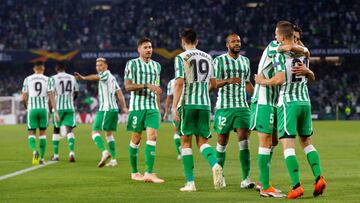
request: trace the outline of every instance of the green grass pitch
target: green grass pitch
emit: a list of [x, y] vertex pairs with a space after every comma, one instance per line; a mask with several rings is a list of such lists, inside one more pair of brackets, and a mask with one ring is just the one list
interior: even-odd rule
[[[158, 138], [155, 172], [167, 182], [163, 184], [155, 184], [135, 182], [130, 180], [130, 168], [128, 156], [128, 148], [130, 133], [126, 132], [124, 125], [120, 125], [115, 137], [117, 144], [119, 166], [114, 168], [96, 168], [100, 153], [90, 138], [91, 125], [81, 125], [75, 129], [76, 141], [76, 163], [68, 163], [67, 158], [68, 152], [65, 140], [61, 140], [60, 151], [60, 162], [40, 169], [0, 181], [0, 202], [158, 202], [261, 202], [280, 202], [288, 200], [279, 199], [261, 198], [255, 190], [240, 190], [241, 172], [238, 156], [238, 146], [233, 133], [227, 151], [227, 158], [225, 166], [226, 188], [218, 191], [213, 189], [211, 169], [198, 150], [194, 148], [195, 170], [195, 179], [198, 192], [192, 193], [181, 193], [178, 189], [184, 185], [184, 176], [182, 162], [177, 160], [172, 136], [173, 132], [171, 124], [162, 124]], [[328, 187], [324, 195], [313, 200], [312, 194], [313, 186], [313, 177], [303, 152], [297, 144], [297, 154], [300, 164], [300, 176], [305, 192], [304, 196], [298, 201], [305, 202], [360, 202], [360, 161], [359, 157], [360, 141], [360, 122], [349, 122], [314, 122], [314, 131], [313, 142], [319, 152], [324, 176], [328, 183]], [[15, 126], [0, 126], [0, 176], [8, 174], [31, 166], [32, 154], [27, 145], [27, 134], [25, 124]], [[271, 179], [275, 186], [287, 193], [290, 186], [290, 179], [285, 167], [281, 147], [277, 146], [271, 166]], [[253, 180], [258, 180], [257, 153], [258, 143], [256, 134], [252, 133], [250, 142], [251, 148], [251, 176]], [[142, 173], [144, 169], [144, 152], [145, 136], [144, 134], [139, 156], [139, 167]], [[52, 155], [51, 128], [47, 130], [48, 140], [46, 159]], [[210, 142], [214, 147], [216, 142], [215, 135]]]

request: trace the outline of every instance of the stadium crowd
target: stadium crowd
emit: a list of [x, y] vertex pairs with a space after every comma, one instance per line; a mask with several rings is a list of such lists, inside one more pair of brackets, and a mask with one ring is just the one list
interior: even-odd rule
[[200, 39], [200, 47], [215, 48], [223, 47], [223, 37], [231, 31], [239, 33], [243, 37], [242, 42], [244, 46], [253, 47], [264, 46], [274, 36], [273, 27], [278, 19], [287, 19], [300, 25], [304, 31], [304, 39], [309, 45], [318, 47], [325, 46], [329, 47], [335, 46], [358, 47], [360, 42], [360, 5], [353, 0], [347, 1], [334, 0], [328, 1], [292, 1], [290, 5], [283, 1], [276, 1], [265, 0], [260, 3], [252, 4], [247, 1], [237, 1], [223, 0], [219, 1], [205, 0], [201, 1], [191, 0], [177, 3], [167, 0], [156, 0], [152, 1], [140, 0], [127, 0], [105, 1], [111, 3], [109, 7], [100, 6], [93, 1], [83, 0], [74, 1], [68, 0], [43, 0], [29, 1], [25, 0], [4, 0], [0, 5], [0, 50], [13, 50], [39, 48], [48, 50], [83, 49], [111, 49], [129, 47], [135, 47], [138, 36], [149, 36], [153, 41], [155, 46], [173, 49], [178, 47], [178, 37], [179, 29], [190, 26], [196, 29], [199, 33]]
[[[360, 119], [360, 79], [358, 73], [359, 72], [358, 68], [352, 68], [352, 66], [336, 66], [329, 63], [315, 63], [311, 65], [317, 77], [315, 82], [309, 84], [309, 92], [311, 99], [313, 112], [323, 115], [323, 118], [334, 119], [337, 110], [343, 119]], [[15, 95], [20, 93], [23, 79], [29, 74], [28, 71], [23, 71], [20, 69], [6, 69], [7, 73], [0, 76], [0, 95], [5, 96]], [[97, 83], [92, 83], [80, 82], [80, 95], [76, 102], [76, 105], [79, 112], [96, 112], [98, 102], [97, 95]], [[162, 98], [162, 106], [165, 107], [166, 88], [167, 82], [172, 79], [172, 74], [168, 71], [173, 70], [172, 67], [164, 67], [163, 70], [168, 70], [161, 73], [161, 87], [163, 91]], [[110, 69], [114, 74], [122, 88], [124, 91], [123, 72], [120, 67], [110, 67]], [[217, 94], [212, 92], [211, 99], [214, 107], [215, 105]], [[47, 75], [51, 75], [52, 71], [50, 66], [48, 66]], [[131, 96], [125, 92], [125, 98], [128, 102]], [[256, 71], [256, 66], [252, 66], [252, 75]], [[250, 103], [250, 94], [248, 97]], [[325, 69], [321, 67], [328, 67]]]

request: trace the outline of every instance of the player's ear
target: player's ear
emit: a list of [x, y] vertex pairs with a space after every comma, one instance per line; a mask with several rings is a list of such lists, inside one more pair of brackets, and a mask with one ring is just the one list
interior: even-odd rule
[[195, 42], [195, 46], [197, 46], [199, 41], [197, 39]]

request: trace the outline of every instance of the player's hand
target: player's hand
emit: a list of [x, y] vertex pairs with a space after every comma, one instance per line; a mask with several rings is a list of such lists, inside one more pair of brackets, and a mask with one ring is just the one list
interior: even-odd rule
[[263, 75], [259, 74], [260, 75], [255, 74], [254, 79], [256, 84], [260, 84], [261, 86], [264, 82], [265, 78], [264, 79]]
[[296, 67], [295, 65], [292, 69], [292, 72], [296, 75], [302, 75], [306, 76], [308, 74], [310, 70], [306, 67], [305, 66], [303, 63], [298, 63]]
[[127, 107], [125, 107], [121, 109], [124, 114], [129, 114], [129, 111]]
[[166, 112], [165, 111], [163, 119], [164, 121], [168, 121], [168, 113]]
[[83, 76], [79, 73], [78, 72], [74, 72], [74, 75], [77, 80], [84, 80], [84, 76]]
[[54, 114], [55, 118], [55, 123], [58, 123], [59, 121], [59, 116], [57, 110]]
[[148, 90], [149, 89], [156, 94], [159, 95], [163, 92], [162, 91], [160, 87], [155, 85], [149, 84], [148, 86]]
[[180, 120], [178, 116], [178, 112], [176, 107], [174, 108], [172, 108], [172, 116], [174, 121], [179, 122]]
[[229, 78], [228, 81], [229, 84], [240, 84], [241, 83], [241, 79], [239, 77], [235, 77], [233, 78]]

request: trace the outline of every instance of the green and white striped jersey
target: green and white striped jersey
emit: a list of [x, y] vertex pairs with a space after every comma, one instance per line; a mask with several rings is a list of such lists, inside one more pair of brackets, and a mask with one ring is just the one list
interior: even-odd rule
[[59, 73], [51, 77], [50, 76], [48, 88], [49, 86], [49, 91], [54, 91], [55, 95], [57, 110], [75, 110], [74, 103], [74, 92], [78, 92], [79, 91], [79, 87], [77, 82], [74, 76], [71, 75], [64, 72], [59, 72]]
[[[273, 77], [275, 73], [274, 67], [272, 65], [272, 60], [275, 56], [280, 45], [281, 44], [276, 41], [272, 41], [266, 48], [263, 52], [262, 55], [260, 62], [259, 62], [257, 74], [261, 74], [267, 79], [269, 79]], [[279, 88], [280, 87], [274, 86], [268, 86], [256, 84], [254, 90], [255, 88], [254, 93], [252, 97], [252, 102], [257, 102], [258, 104], [276, 106], [278, 100]]]
[[226, 53], [215, 58], [214, 63], [214, 67], [215, 73], [217, 80], [224, 80], [230, 78], [239, 77], [241, 80], [241, 84], [229, 84], [219, 88], [217, 100], [216, 105], [216, 109], [235, 108], [248, 107], [246, 96], [246, 84], [250, 79], [250, 62], [248, 58], [240, 55], [237, 59], [232, 58], [229, 54]]
[[[125, 75], [124, 80], [131, 80], [135, 84], [152, 84], [160, 87], [160, 78], [161, 66], [158, 62], [151, 60], [147, 63], [138, 58], [127, 61], [125, 71]], [[142, 89], [144, 90], [134, 91], [131, 92], [130, 103], [129, 111], [146, 110], [154, 109], [158, 109], [157, 98], [156, 94], [148, 89]]]
[[167, 96], [169, 96], [173, 95], [175, 80], [176, 79], [173, 79], [169, 81], [167, 87]]
[[113, 76], [109, 70], [108, 70], [98, 73], [98, 75], [100, 79], [98, 83], [98, 91], [99, 107], [99, 111], [117, 111], [118, 107], [116, 97], [116, 92], [120, 90], [120, 88], [117, 82], [115, 77]]
[[193, 109], [205, 109], [210, 110], [211, 104], [209, 94], [209, 82], [211, 78], [215, 78], [214, 74], [213, 61], [212, 57], [208, 54], [200, 50], [196, 49], [189, 49], [175, 57], [175, 79], [180, 78], [184, 78], [184, 85], [182, 97], [179, 106], [184, 104], [184, 108]]
[[27, 77], [26, 77], [23, 83], [23, 85], [22, 92], [28, 94], [27, 110], [38, 109], [47, 109], [48, 111], [48, 77], [42, 74], [33, 74]]
[[294, 57], [294, 54], [290, 52], [283, 53], [285, 54], [280, 53], [276, 54], [274, 63], [275, 69], [280, 69], [280, 68], [285, 70], [285, 83], [281, 85], [280, 90], [278, 105], [279, 107], [285, 103], [294, 102], [308, 102], [310, 106], [310, 100], [308, 92], [307, 83], [308, 80], [306, 76], [297, 76], [291, 72], [293, 68], [299, 61], [307, 66], [309, 61], [307, 57], [303, 56], [298, 57]]

